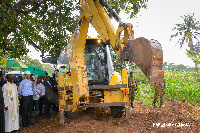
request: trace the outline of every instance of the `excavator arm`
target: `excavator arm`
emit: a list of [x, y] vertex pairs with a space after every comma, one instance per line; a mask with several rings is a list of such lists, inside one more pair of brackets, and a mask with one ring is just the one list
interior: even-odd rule
[[[93, 26], [101, 37], [104, 43], [108, 44], [112, 46], [116, 54], [120, 56], [121, 60], [128, 60], [134, 62], [142, 71], [149, 79], [151, 85], [155, 87], [161, 87], [164, 77], [164, 73], [162, 69], [163, 57], [163, 53], [161, 45], [157, 41], [149, 40], [142, 38], [134, 39], [134, 33], [132, 29], [133, 28], [132, 24], [128, 23], [123, 23], [116, 13], [109, 6], [104, 0], [80, 0], [81, 6], [82, 11], [77, 25], [72, 38], [68, 45], [66, 47], [66, 52], [69, 60], [72, 78], [73, 90], [73, 104], [71, 108], [74, 110], [76, 110], [81, 101], [88, 102], [89, 90], [84, 55], [85, 44], [89, 25], [89, 22]], [[111, 22], [107, 13], [106, 8], [108, 8], [108, 10], [119, 23], [119, 27], [116, 31]], [[124, 32], [124, 37], [123, 42], [120, 38], [121, 32]]]
[[[105, 43], [108, 42], [111, 44], [115, 52], [115, 53], [119, 55], [121, 60], [126, 60], [134, 62], [148, 78], [151, 85], [153, 86], [157, 86], [162, 85], [162, 83], [164, 79], [164, 71], [162, 70], [163, 58], [163, 53], [161, 45], [158, 41], [154, 40], [150, 40], [150, 41], [146, 39], [141, 37], [141, 38], [134, 39], [134, 31], [131, 29], [133, 28], [132, 24], [128, 23], [123, 23], [121, 19], [104, 0], [83, 0], [81, 1], [83, 13], [86, 18], [97, 31], [102, 38]], [[106, 7], [108, 11], [119, 24], [117, 31], [116, 32], [107, 14]], [[124, 36], [123, 41], [121, 41], [120, 36], [122, 32], [124, 32]]]

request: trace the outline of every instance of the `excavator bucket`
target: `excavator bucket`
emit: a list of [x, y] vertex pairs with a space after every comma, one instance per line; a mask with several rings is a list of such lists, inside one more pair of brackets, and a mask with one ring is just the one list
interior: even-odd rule
[[163, 52], [160, 43], [155, 40], [151, 40], [149, 41], [148, 39], [141, 37], [134, 40], [129, 40], [124, 47], [120, 55], [120, 59], [123, 60], [131, 61], [135, 63], [147, 77], [149, 80], [151, 85], [156, 85], [160, 84], [161, 85], [164, 79], [164, 73], [162, 69], [163, 59]]

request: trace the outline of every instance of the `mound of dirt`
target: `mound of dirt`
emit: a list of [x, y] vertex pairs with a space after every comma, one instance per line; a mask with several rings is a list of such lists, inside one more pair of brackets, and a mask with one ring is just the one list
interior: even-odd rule
[[60, 127], [59, 122], [59, 114], [52, 114], [52, 119], [49, 120], [42, 117], [40, 117], [40, 123], [36, 123], [33, 125], [25, 128], [21, 126], [19, 132], [29, 133], [27, 132], [49, 132], [47, 133], [55, 132], [64, 133], [69, 132], [67, 133], [82, 132], [114, 132], [118, 133], [125, 132], [123, 133], [134, 132], [200, 132], [200, 107], [196, 107], [189, 103], [185, 103], [173, 100], [172, 100], [164, 104], [162, 108], [154, 107], [140, 103], [134, 103], [135, 108], [131, 109], [131, 116], [129, 120], [126, 120], [125, 115], [119, 118], [115, 118], [110, 114], [110, 110], [107, 108], [95, 109], [89, 109], [85, 111], [81, 112], [81, 113], [77, 119], [65, 119], [65, 125]]

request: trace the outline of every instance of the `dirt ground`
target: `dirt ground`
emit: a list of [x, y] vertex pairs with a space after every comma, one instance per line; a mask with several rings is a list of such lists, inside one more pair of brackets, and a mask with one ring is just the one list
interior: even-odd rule
[[98, 109], [92, 110], [87, 110], [82, 112], [77, 119], [71, 119], [65, 118], [65, 125], [60, 127], [59, 122], [59, 114], [52, 114], [52, 119], [47, 120], [42, 115], [40, 118], [40, 123], [35, 123], [34, 125], [27, 127], [20, 127], [19, 132], [26, 133], [50, 133], [54, 132], [59, 133], [86, 133], [90, 132], [99, 133], [118, 133], [141, 132], [153, 132], [151, 133], [158, 132], [192, 132], [196, 133], [200, 132], [200, 107], [195, 107], [189, 103], [185, 103], [173, 100], [163, 104], [163, 108], [154, 107], [140, 103], [134, 103], [135, 108], [131, 109], [131, 116], [129, 120], [126, 120], [125, 115], [119, 118], [114, 118], [116, 117], [111, 116], [109, 109], [105, 108]]

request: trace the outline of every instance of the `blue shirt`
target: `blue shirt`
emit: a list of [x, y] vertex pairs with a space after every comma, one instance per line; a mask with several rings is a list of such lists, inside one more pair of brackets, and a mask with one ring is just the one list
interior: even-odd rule
[[18, 91], [19, 95], [22, 96], [26, 96], [33, 95], [32, 82], [29, 78], [29, 80], [25, 79], [23, 80], [22, 80], [19, 86]]

